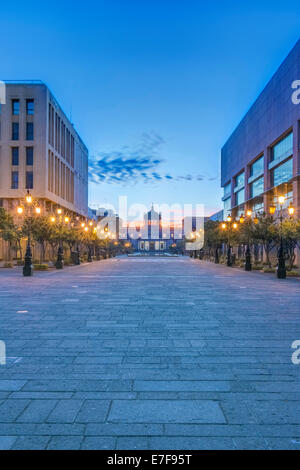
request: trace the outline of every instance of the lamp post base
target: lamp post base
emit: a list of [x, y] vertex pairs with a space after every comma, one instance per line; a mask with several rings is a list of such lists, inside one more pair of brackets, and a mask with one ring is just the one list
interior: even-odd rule
[[249, 245], [247, 245], [247, 247], [245, 255], [245, 266], [244, 264], [245, 271], [250, 271], [252, 270], [251, 257], [251, 253]]
[[55, 265], [56, 269], [63, 269], [64, 264], [63, 249], [61, 246], [58, 249], [57, 256], [57, 260]]
[[277, 274], [277, 278], [280, 279], [285, 279], [286, 277], [286, 270], [284, 254], [283, 249], [283, 243], [281, 238], [280, 247], [278, 253], [278, 259]]
[[227, 254], [226, 263], [228, 267], [232, 267], [232, 263], [231, 248], [229, 247], [227, 251]]
[[31, 246], [29, 245], [27, 245], [26, 251], [24, 259], [23, 276], [28, 277], [32, 276], [33, 275], [32, 256]]
[[219, 255], [218, 248], [216, 248], [215, 253], [215, 261], [214, 259], [215, 264], [219, 264]]

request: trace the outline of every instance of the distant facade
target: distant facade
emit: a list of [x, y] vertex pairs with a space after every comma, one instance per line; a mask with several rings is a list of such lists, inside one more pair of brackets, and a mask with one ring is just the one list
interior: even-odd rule
[[215, 213], [208, 218], [208, 220], [215, 221], [222, 221], [224, 220], [224, 216], [223, 211], [224, 210], [219, 211]]
[[271, 205], [278, 206], [277, 196], [282, 195], [286, 197], [285, 209], [292, 202], [296, 210], [296, 216], [300, 216], [300, 104], [293, 104], [292, 95], [295, 91], [292, 87], [292, 83], [296, 80], [300, 80], [300, 40], [295, 46], [227, 141], [222, 149], [221, 160], [221, 183], [224, 190], [223, 202], [224, 206], [224, 219], [230, 212], [234, 216], [240, 216], [247, 208], [255, 212], [268, 212]]
[[88, 213], [88, 150], [73, 126], [48, 88], [43, 82], [5, 82], [6, 88], [6, 103], [1, 105], [0, 122], [0, 205], [11, 213], [15, 212], [16, 208], [28, 190], [37, 199], [44, 213], [51, 213], [57, 206], [62, 207], [65, 211], [87, 217]]
[[147, 253], [156, 253], [168, 251], [171, 245], [176, 246], [176, 241], [174, 237], [174, 226], [163, 227], [161, 214], [155, 211], [153, 207], [144, 216], [142, 227], [139, 227], [137, 239], [132, 238], [128, 234], [128, 238], [136, 251]]

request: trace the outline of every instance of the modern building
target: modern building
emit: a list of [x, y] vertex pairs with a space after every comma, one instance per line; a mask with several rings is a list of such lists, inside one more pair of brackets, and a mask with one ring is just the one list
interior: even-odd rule
[[224, 220], [224, 215], [223, 210], [221, 210], [211, 215], [208, 219], [209, 220], [213, 221], [220, 222]]
[[233, 216], [238, 216], [249, 208], [256, 212], [264, 211], [268, 212], [271, 205], [278, 207], [277, 196], [282, 195], [286, 196], [285, 209], [291, 201], [296, 209], [296, 215], [300, 217], [300, 106], [294, 98], [297, 84], [296, 80], [300, 81], [300, 40], [295, 46], [276, 72], [222, 148], [221, 157], [221, 184], [224, 189], [224, 218], [231, 211]]
[[5, 84], [5, 103], [1, 104], [0, 121], [0, 205], [13, 214], [28, 190], [37, 199], [44, 213], [50, 213], [58, 206], [71, 213], [78, 214], [84, 217], [88, 217], [88, 152], [87, 148], [49, 89], [43, 82], [37, 81], [12, 82], [8, 81]]

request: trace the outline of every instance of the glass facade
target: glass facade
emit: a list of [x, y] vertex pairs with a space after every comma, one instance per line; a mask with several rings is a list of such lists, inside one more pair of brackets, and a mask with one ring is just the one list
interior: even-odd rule
[[250, 176], [261, 175], [264, 171], [264, 156], [262, 156], [259, 158], [251, 165], [250, 170]]
[[272, 150], [271, 157], [272, 161], [286, 158], [292, 155], [293, 153], [293, 133], [291, 133], [283, 139], [272, 148]]
[[284, 163], [273, 169], [271, 174], [272, 184], [273, 187], [280, 185], [281, 183], [288, 182], [293, 176], [293, 159], [290, 159]]
[[250, 186], [250, 197], [252, 198], [257, 196], [263, 193], [264, 191], [264, 177], [261, 177], [253, 182]]
[[230, 212], [231, 210], [231, 197], [230, 197], [224, 200], [224, 218], [226, 218]]
[[245, 192], [244, 188], [240, 190], [241, 191], [236, 192], [236, 205], [239, 205], [244, 203], [245, 201]]
[[231, 196], [231, 183], [228, 183], [228, 184], [224, 186], [224, 197], [228, 197]]
[[237, 177], [236, 175], [235, 182], [235, 187], [243, 187], [245, 184], [245, 173], [244, 172], [240, 173]]

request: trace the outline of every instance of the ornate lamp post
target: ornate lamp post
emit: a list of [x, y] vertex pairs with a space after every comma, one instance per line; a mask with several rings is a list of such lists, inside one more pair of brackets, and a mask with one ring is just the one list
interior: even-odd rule
[[233, 231], [238, 229], [238, 224], [229, 214], [225, 223], [224, 221], [221, 225], [221, 229], [225, 231], [226, 229], [227, 231], [227, 252], [226, 263], [228, 267], [231, 267], [233, 263], [232, 264], [231, 244], [231, 235]]
[[[57, 254], [57, 259], [55, 265], [56, 269], [63, 269], [64, 263], [64, 257], [62, 241], [61, 240], [63, 223], [64, 223], [68, 224], [70, 220], [68, 216], [63, 217], [62, 209], [58, 207], [57, 212], [57, 224], [59, 236], [59, 244]], [[56, 219], [53, 215], [50, 219], [52, 223], [56, 223]]]
[[[20, 216], [24, 213], [25, 216], [29, 218], [26, 250], [24, 258], [23, 276], [28, 277], [33, 275], [32, 257], [31, 240], [31, 232], [33, 212], [34, 213], [38, 215], [41, 214], [41, 208], [35, 204], [29, 190], [28, 190], [24, 201], [22, 205], [17, 208], [17, 212]], [[33, 211], [34, 208], [34, 212]]]
[[[283, 244], [283, 235], [282, 231], [283, 213], [283, 203], [284, 205], [286, 199], [285, 196], [279, 196], [278, 201], [280, 205], [280, 214], [279, 218], [280, 224], [280, 243], [278, 253], [277, 277], [279, 279], [285, 279], [286, 277], [286, 271], [284, 251]], [[288, 208], [288, 212], [291, 217], [295, 214], [295, 210], [293, 206], [291, 202]], [[276, 206], [271, 206], [270, 209], [270, 214], [274, 214], [276, 210]]]
[[[252, 269], [251, 258], [250, 239], [250, 235], [248, 230], [248, 232], [247, 245], [245, 255], [245, 263], [244, 267], [245, 271], [251, 271]], [[252, 212], [250, 209], [246, 211], [246, 215], [249, 224], [249, 222], [252, 216]], [[242, 214], [240, 218], [240, 222], [242, 225], [245, 221], [245, 219], [243, 215]]]

